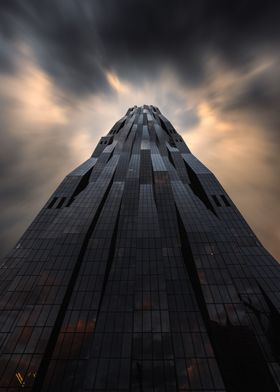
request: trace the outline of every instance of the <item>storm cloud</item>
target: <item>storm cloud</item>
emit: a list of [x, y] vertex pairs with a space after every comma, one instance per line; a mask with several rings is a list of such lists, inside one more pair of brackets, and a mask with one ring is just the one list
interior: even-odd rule
[[0, 222], [1, 255], [5, 254], [16, 241], [62, 178], [77, 164], [88, 157], [97, 141], [130, 106], [144, 103], [157, 105], [183, 135], [193, 152], [214, 171], [265, 245], [275, 256], [280, 257], [279, 241], [280, 235], [278, 223], [280, 188], [278, 174], [280, 165], [279, 150], [280, 57], [279, 50], [280, 24], [280, 3], [276, 1], [243, 1], [227, 2], [220, 0], [167, 1], [129, 0], [76, 1], [72, 0], [2, 0], [0, 4], [0, 117], [1, 155], [0, 159], [1, 187], [0, 199], [2, 211]]

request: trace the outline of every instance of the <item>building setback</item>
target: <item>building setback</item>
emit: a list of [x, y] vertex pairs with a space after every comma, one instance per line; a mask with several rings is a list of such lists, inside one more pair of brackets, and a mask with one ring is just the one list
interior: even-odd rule
[[200, 161], [193, 156], [181, 137], [156, 106], [132, 107], [100, 141], [89, 159], [67, 175], [0, 267], [0, 392], [76, 391], [80, 392], [123, 391], [156, 392], [189, 391], [270, 392], [279, 391], [280, 375], [280, 266], [262, 246], [216, 178]]

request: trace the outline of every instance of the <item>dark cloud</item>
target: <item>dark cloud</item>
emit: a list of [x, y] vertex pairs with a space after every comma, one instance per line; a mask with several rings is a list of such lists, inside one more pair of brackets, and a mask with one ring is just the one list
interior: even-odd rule
[[100, 36], [105, 45], [106, 58], [111, 60], [113, 66], [117, 67], [118, 72], [125, 76], [128, 70], [132, 75], [139, 74], [139, 70], [153, 70], [165, 64], [172, 66], [183, 80], [192, 84], [201, 84], [208, 76], [206, 67], [209, 55], [217, 54], [230, 66], [243, 68], [253, 60], [260, 46], [270, 46], [277, 42], [279, 27], [277, 15], [280, 9], [278, 2], [237, 1], [233, 2], [215, 1], [174, 1], [153, 2], [147, 1], [103, 1], [103, 10], [98, 21]]
[[10, 41], [27, 39], [33, 49], [38, 61], [63, 88], [67, 88], [76, 94], [108, 88], [103, 69], [115, 69], [122, 77], [130, 77], [153, 76], [163, 65], [172, 67], [185, 82], [192, 84], [200, 84], [208, 77], [206, 64], [209, 56], [214, 53], [218, 55], [230, 66], [243, 68], [253, 61], [262, 47], [269, 48], [278, 43], [280, 2], [274, 1], [241, 1], [227, 2], [220, 0], [167, 1], [153, 2], [146, 0], [130, 0], [62, 1], [50, 0], [46, 1], [30, 0], [28, 2], [3, 0], [0, 5], [1, 13], [0, 22], [2, 34]]
[[279, 114], [280, 102], [280, 90], [278, 81], [280, 81], [280, 61], [277, 61], [269, 67], [266, 71], [262, 72], [248, 82], [244, 84], [243, 89], [232, 95], [221, 109], [228, 113], [237, 113], [249, 117], [251, 122], [261, 124], [275, 141], [280, 142], [280, 118]]
[[32, 48], [38, 62], [55, 80], [63, 88], [77, 94], [85, 93], [108, 88], [102, 68], [101, 45], [98, 44], [93, 21], [90, 17], [92, 9], [87, 7], [88, 13], [85, 13], [83, 7], [76, 2], [36, 1], [23, 2], [19, 1], [5, 1], [0, 3], [1, 14], [0, 18], [1, 32], [10, 42], [25, 42]]

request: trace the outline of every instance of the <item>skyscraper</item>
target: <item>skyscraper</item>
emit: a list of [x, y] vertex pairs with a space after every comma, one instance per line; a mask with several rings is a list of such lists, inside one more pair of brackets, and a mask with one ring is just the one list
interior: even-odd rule
[[1, 349], [0, 372], [0, 391], [79, 391], [227, 391], [231, 392], [250, 391], [278, 391], [280, 380], [280, 266], [262, 246], [215, 177], [190, 151], [179, 134], [157, 108], [145, 105], [131, 108], [100, 141], [90, 158], [66, 177], [0, 267], [0, 335]]

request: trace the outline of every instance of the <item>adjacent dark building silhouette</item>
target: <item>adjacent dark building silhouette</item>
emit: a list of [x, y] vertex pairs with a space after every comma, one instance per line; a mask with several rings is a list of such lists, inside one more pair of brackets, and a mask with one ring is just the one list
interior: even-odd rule
[[79, 391], [140, 391], [192, 391], [267, 392], [279, 390], [280, 374], [280, 266], [262, 246], [213, 174], [191, 153], [179, 134], [156, 107], [132, 107], [100, 142], [90, 158], [66, 177], [1, 266], [0, 273], [0, 339], [1, 349], [0, 372], [0, 392], [33, 391]]

